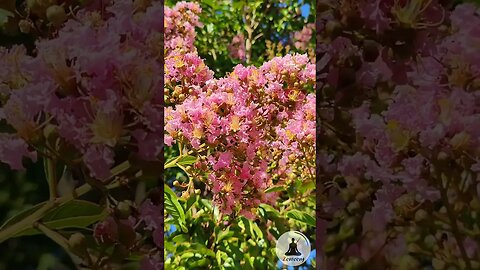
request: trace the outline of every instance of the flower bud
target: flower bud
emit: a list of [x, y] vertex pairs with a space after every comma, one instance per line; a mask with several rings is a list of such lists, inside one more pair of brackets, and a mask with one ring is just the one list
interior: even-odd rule
[[78, 232], [71, 235], [68, 240], [68, 244], [70, 248], [71, 251], [75, 254], [81, 257], [86, 254], [86, 239], [84, 235]]
[[360, 209], [360, 203], [358, 201], [354, 201], [354, 202], [349, 203], [347, 207], [347, 209], [350, 213], [354, 213], [358, 210]]
[[343, 221], [343, 222], [340, 228], [340, 230], [338, 236], [343, 240], [350, 239], [355, 236], [359, 228], [359, 223], [358, 219], [353, 217], [350, 217]]
[[115, 210], [115, 213], [118, 218], [123, 219], [127, 219], [131, 214], [131, 202], [127, 201], [120, 201]]
[[436, 238], [433, 235], [429, 234], [430, 235], [425, 236], [424, 240], [424, 244], [425, 246], [428, 250], [432, 250], [433, 249], [437, 242]]
[[433, 258], [432, 260], [432, 264], [435, 270], [436, 269], [444, 269], [446, 264], [445, 262], [436, 258]]
[[396, 268], [394, 269], [403, 270], [418, 269], [419, 264], [417, 260], [413, 257], [409, 255], [402, 255], [396, 262]]
[[98, 243], [111, 243], [115, 242], [118, 238], [118, 227], [115, 221], [111, 216], [104, 221], [96, 224], [94, 228], [94, 236]]
[[424, 209], [420, 209], [416, 211], [415, 216], [415, 221], [418, 222], [422, 221], [428, 218], [428, 214]]
[[479, 199], [475, 197], [476, 198], [474, 198], [470, 201], [469, 206], [473, 209], [471, 210], [479, 211], [480, 209], [480, 201]]
[[67, 18], [65, 11], [63, 8], [63, 7], [57, 5], [53, 5], [49, 7], [48, 7], [46, 11], [46, 16], [49, 22], [56, 26], [60, 26]]
[[332, 234], [333, 235], [328, 235], [324, 246], [324, 250], [326, 254], [331, 254], [335, 253], [339, 250], [341, 246], [341, 242], [339, 240], [337, 236]]
[[345, 264], [344, 269], [347, 270], [358, 270], [362, 269], [362, 267], [364, 263], [363, 259], [362, 259], [358, 257], [352, 257], [348, 259], [348, 260]]
[[333, 20], [329, 20], [326, 24], [325, 27], [326, 33], [331, 36], [333, 37], [339, 35], [341, 32], [341, 24], [337, 21]]
[[26, 34], [30, 33], [32, 25], [31, 24], [28, 20], [20, 20], [18, 24], [20, 31], [21, 32], [25, 34]]

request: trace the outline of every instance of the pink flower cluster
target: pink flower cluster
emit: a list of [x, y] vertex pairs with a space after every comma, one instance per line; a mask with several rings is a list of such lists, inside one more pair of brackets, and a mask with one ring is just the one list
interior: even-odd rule
[[245, 60], [246, 56], [245, 38], [243, 34], [239, 34], [234, 36], [231, 42], [228, 47], [229, 55], [231, 57], [235, 59], [244, 60]]
[[[478, 91], [480, 70], [477, 45], [480, 40], [478, 8], [470, 4], [460, 4], [451, 11], [435, 1], [371, 1], [365, 5], [351, 5], [346, 1], [337, 7], [343, 17], [340, 22], [330, 17], [323, 18], [322, 26], [332, 41], [320, 45], [321, 58], [316, 64], [322, 72], [319, 76], [325, 101], [320, 109], [324, 125], [330, 129], [322, 129], [323, 136], [346, 142], [323, 150], [320, 158], [323, 171], [335, 180], [325, 179], [325, 188], [333, 183], [339, 193], [331, 189], [323, 209], [342, 224], [337, 235], [331, 234], [323, 240], [329, 257], [329, 268], [336, 269], [358, 262], [381, 269], [400, 264], [400, 259], [418, 266], [410, 254], [420, 257], [430, 253], [435, 243], [435, 253], [461, 258], [460, 268], [479, 259], [474, 253], [479, 250], [478, 244], [465, 230], [454, 227], [471, 228], [470, 219], [479, 197], [478, 157], [480, 153], [480, 96]], [[341, 263], [335, 261], [334, 248], [345, 249], [341, 256], [347, 258]], [[341, 30], [347, 29], [365, 34], [359, 41]], [[361, 231], [360, 238], [347, 234], [346, 227]], [[448, 259], [432, 255], [435, 263], [449, 264]], [[352, 244], [341, 247], [339, 243], [348, 237]], [[435, 226], [437, 221], [451, 225]], [[425, 238], [435, 242], [427, 245]], [[339, 109], [350, 113], [340, 114]], [[361, 27], [361, 21], [368, 23]]]
[[[283, 184], [286, 175], [301, 177], [314, 165], [299, 161], [313, 160], [315, 133], [315, 96], [306, 92], [314, 86], [315, 68], [306, 55], [290, 55], [275, 58], [259, 67], [245, 67], [239, 64], [228, 76], [218, 79], [213, 78], [213, 74], [197, 55], [195, 48], [186, 53], [179, 48], [166, 54], [166, 100], [171, 102], [172, 106], [165, 108], [165, 144], [180, 143], [200, 158], [191, 170], [191, 174], [207, 182], [214, 195], [214, 199], [225, 214], [237, 213], [253, 218], [254, 208], [261, 202], [275, 203], [276, 194], [263, 192], [275, 184]], [[177, 27], [178, 35], [184, 37], [183, 26], [172, 24], [167, 27]], [[198, 20], [187, 16], [185, 24], [190, 25]], [[166, 36], [166, 40], [176, 40], [174, 36]], [[169, 11], [166, 15], [166, 22], [173, 21], [168, 17]], [[171, 10], [178, 10], [178, 6]], [[188, 37], [194, 36], [188, 33]]]
[[34, 157], [30, 149], [45, 149], [42, 145], [46, 126], [49, 130], [49, 134], [57, 134], [63, 143], [73, 146], [79, 154], [64, 154], [54, 145], [50, 145], [49, 154], [61, 158], [68, 156], [75, 160], [80, 159], [90, 171], [91, 176], [101, 180], [110, 176], [110, 168], [115, 164], [116, 152], [123, 148], [131, 149], [142, 160], [157, 160], [162, 146], [160, 135], [162, 131], [161, 120], [164, 114], [161, 105], [161, 68], [162, 32], [162, 20], [158, 18], [162, 7], [159, 3], [154, 3], [143, 11], [133, 12], [134, 8], [133, 3], [118, 1], [108, 7], [105, 16], [97, 11], [81, 11], [76, 14], [76, 19], [67, 21], [54, 38], [41, 40], [36, 43], [37, 51], [34, 57], [28, 57], [20, 47], [2, 53], [1, 80], [3, 98], [0, 110], [0, 115], [16, 132], [2, 135], [2, 145], [17, 154], [2, 156], [2, 160], [16, 169], [21, 168], [21, 156]]
[[171, 51], [178, 50], [185, 52], [192, 52], [196, 51], [194, 44], [196, 34], [195, 27], [199, 27], [203, 26], [199, 19], [198, 15], [201, 11], [201, 7], [197, 3], [181, 1], [177, 3], [173, 8], [165, 7], [164, 14], [165, 35], [164, 33], [165, 41], [164, 46], [168, 55]]
[[309, 43], [312, 37], [312, 35], [315, 29], [315, 25], [314, 23], [310, 23], [305, 25], [302, 29], [302, 30], [294, 32], [293, 35], [293, 40], [295, 48], [299, 50], [303, 51], [307, 50], [308, 46]]

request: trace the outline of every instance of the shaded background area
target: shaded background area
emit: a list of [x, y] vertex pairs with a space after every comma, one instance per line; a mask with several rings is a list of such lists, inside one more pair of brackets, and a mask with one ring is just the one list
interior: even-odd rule
[[[23, 269], [27, 270], [34, 269], [42, 270], [51, 269], [73, 269], [70, 258], [61, 247], [43, 235], [28, 236], [11, 239], [0, 244], [0, 270], [19, 269]], [[41, 164], [28, 162], [25, 172], [19, 172], [11, 171], [8, 166], [0, 163], [0, 219], [2, 222], [37, 203], [48, 199], [48, 187], [45, 182], [43, 170]]]

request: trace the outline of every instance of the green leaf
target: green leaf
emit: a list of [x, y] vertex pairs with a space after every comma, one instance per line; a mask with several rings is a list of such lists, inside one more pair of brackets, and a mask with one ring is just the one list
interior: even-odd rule
[[185, 251], [187, 252], [183, 252], [180, 256], [181, 261], [182, 260], [186, 260], [187, 259], [195, 256], [194, 252], [190, 251]]
[[196, 162], [197, 159], [198, 158], [193, 156], [187, 155], [183, 156], [178, 156], [174, 158], [169, 158], [165, 163], [164, 168], [166, 169], [174, 167], [179, 167], [182, 169], [184, 169], [184, 167], [192, 164]]
[[195, 204], [198, 198], [197, 195], [194, 195], [190, 196], [187, 200], [185, 208], [185, 212], [188, 212], [191, 207], [192, 207], [194, 203]]
[[279, 211], [272, 207], [272, 206], [265, 204], [260, 204], [260, 207], [264, 209], [266, 213], [274, 217], [279, 217], [280, 215]]
[[[45, 225], [50, 228], [59, 230], [62, 229], [73, 228], [82, 229], [104, 219], [108, 216], [108, 212], [103, 208], [98, 205], [85, 201], [75, 200], [61, 206], [46, 214], [46, 215], [42, 220]], [[32, 228], [16, 234], [16, 236], [33, 235], [42, 233], [36, 229]]]
[[[56, 230], [71, 228], [83, 229], [107, 217], [108, 213], [105, 208], [91, 202], [80, 200], [74, 200], [53, 209], [45, 214], [45, 216], [41, 219], [44, 224], [51, 229]], [[35, 228], [33, 228], [33, 223], [31, 228], [24, 229], [11, 237], [15, 237], [41, 234], [42, 232]], [[13, 219], [9, 220], [5, 225], [16, 222], [17, 218], [22, 219], [32, 213], [40, 206], [38, 205], [18, 215]]]
[[299, 187], [299, 191], [303, 194], [307, 192], [308, 191], [314, 190], [315, 188], [316, 187], [314, 182], [312, 181], [305, 181], [307, 182], [302, 182], [302, 184], [300, 188]]
[[185, 214], [183, 209], [180, 204], [176, 195], [174, 192], [168, 185], [164, 184], [165, 195], [165, 208], [167, 211], [175, 220], [180, 227], [183, 232], [188, 232], [186, 225], [185, 218]]
[[43, 202], [38, 204], [24, 210], [15, 215], [6, 221], [0, 228], [0, 230], [2, 230], [7, 227], [20, 221], [24, 219], [31, 214], [32, 214], [39, 209], [44, 205], [45, 205], [45, 202]]
[[219, 232], [216, 238], [216, 243], [219, 243], [223, 240], [227, 238], [227, 239], [234, 235], [236, 233], [234, 232], [229, 230], [229, 228], [226, 228], [228, 229]]
[[172, 238], [172, 241], [177, 243], [188, 242], [189, 242], [189, 236], [185, 234], [179, 234]]
[[311, 226], [314, 227], [316, 226], [316, 223], [314, 218], [310, 215], [306, 213], [304, 213], [298, 210], [291, 210], [286, 213], [286, 215], [287, 217], [301, 222]]
[[257, 224], [258, 223], [252, 222], [252, 227], [254, 231], [257, 235], [257, 239], [262, 239], [263, 237], [263, 233], [262, 231]]
[[214, 25], [210, 23], [211, 24], [206, 25], [207, 34], [208, 33], [212, 33], [214, 30]]
[[182, 156], [177, 162], [177, 164], [179, 164], [183, 166], [187, 166], [192, 164], [196, 162], [197, 158], [198, 157], [187, 155], [186, 156]]
[[274, 186], [267, 188], [265, 191], [265, 193], [277, 192], [282, 191], [284, 190], [284, 186]]
[[203, 258], [201, 259], [189, 264], [190, 269], [191, 268], [198, 267], [203, 267], [201, 268], [204, 269], [206, 268], [203, 268], [204, 267], [210, 264], [210, 260], [207, 259], [207, 258]]
[[15, 15], [10, 11], [3, 9], [0, 8], [0, 26], [6, 23], [7, 22], [9, 17], [14, 17]]
[[213, 250], [209, 249], [205, 246], [203, 244], [197, 243], [192, 243], [191, 246], [192, 249], [197, 253], [214, 258], [215, 258], [215, 253]]

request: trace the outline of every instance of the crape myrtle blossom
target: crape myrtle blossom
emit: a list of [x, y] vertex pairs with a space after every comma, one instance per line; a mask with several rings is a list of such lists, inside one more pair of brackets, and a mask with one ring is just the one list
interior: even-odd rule
[[[108, 183], [112, 176], [111, 170], [114, 166], [129, 161], [140, 167], [149, 162], [158, 162], [162, 151], [163, 113], [161, 90], [163, 76], [159, 76], [162, 69], [163, 32], [162, 3], [158, 1], [111, 1], [102, 12], [93, 5], [88, 8], [80, 9], [56, 31], [47, 38], [37, 40], [33, 54], [29, 56], [23, 47], [17, 46], [0, 50], [0, 120], [5, 127], [0, 134], [0, 160], [16, 170], [23, 169], [22, 159], [28, 158], [35, 162], [39, 157], [60, 161], [75, 170], [84, 171], [86, 178], [93, 178], [99, 185]], [[160, 265], [150, 261], [158, 257], [163, 245], [163, 216], [160, 212], [159, 201], [146, 200], [138, 205], [132, 203], [119, 202], [111, 206], [114, 214], [94, 226], [94, 237], [99, 245], [120, 246], [126, 250], [125, 258], [134, 253], [147, 256], [142, 264], [145, 268], [151, 264]], [[152, 238], [152, 244], [148, 244], [147, 238]]]
[[[216, 199], [226, 214], [232, 213], [234, 206], [241, 207], [242, 214], [253, 216], [249, 211], [262, 202], [274, 203], [274, 193], [264, 194], [264, 190], [273, 185], [272, 175], [276, 173], [283, 175], [292, 170], [295, 162], [304, 160], [312, 156], [314, 147], [315, 119], [314, 96], [305, 94], [303, 88], [313, 84], [314, 76], [313, 65], [308, 63], [308, 57], [300, 55], [291, 55], [281, 58], [275, 58], [258, 68], [252, 67], [237, 66], [232, 73], [225, 78], [208, 80], [200, 91], [189, 96], [182, 102], [166, 109], [165, 143], [186, 142], [201, 156], [201, 160], [195, 164], [194, 169], [209, 172], [208, 180]], [[309, 165], [302, 162], [301, 171], [306, 170]], [[271, 167], [273, 161], [278, 162], [277, 166]], [[210, 155], [204, 150], [210, 149]]]
[[[76, 147], [92, 177], [102, 180], [108, 177], [110, 168], [114, 165], [115, 150], [131, 144], [142, 160], [156, 160], [162, 147], [158, 145], [161, 129], [160, 122], [162, 115], [160, 90], [161, 76], [153, 76], [160, 72], [160, 59], [157, 53], [160, 43], [151, 43], [152, 39], [160, 34], [161, 21], [157, 18], [161, 8], [159, 4], [153, 4], [140, 16], [124, 10], [133, 10], [132, 4], [117, 2], [106, 9], [110, 12], [104, 21], [96, 11], [89, 12], [81, 11], [76, 14], [77, 20], [68, 20], [55, 38], [40, 40], [36, 44], [37, 52], [34, 58], [19, 53], [18, 47], [4, 53], [2, 69], [10, 69], [17, 68], [21, 70], [17, 74], [8, 70], [2, 73], [2, 118], [15, 129], [17, 136], [33, 146], [42, 134], [41, 128], [48, 124], [54, 126], [61, 139]], [[139, 149], [155, 149], [152, 154]], [[149, 147], [144, 147], [146, 142], [152, 143]], [[25, 148], [18, 144], [20, 150]]]
[[[338, 3], [339, 21], [329, 15], [319, 19], [325, 30], [326, 42], [320, 46], [320, 60], [323, 104], [320, 110], [326, 129], [322, 129], [322, 141], [334, 140], [339, 143], [321, 150], [321, 169], [328, 176], [324, 183], [327, 201], [322, 209], [333, 221], [326, 221], [327, 235], [322, 240], [329, 269], [350, 269], [354, 264], [377, 269], [414, 269], [428, 265], [440, 270], [448, 265], [463, 269], [474, 269], [478, 263], [478, 244], [469, 230], [475, 226], [471, 218], [478, 213], [479, 190], [478, 157], [480, 153], [480, 111], [478, 46], [480, 38], [478, 27], [480, 21], [478, 8], [471, 4], [459, 4], [450, 10], [438, 1], [390, 1], [386, 0], [355, 4], [352, 0]], [[365, 34], [360, 38], [355, 37], [352, 32]], [[337, 261], [337, 255], [345, 259]]]
[[313, 32], [315, 29], [315, 25], [312, 23], [306, 25], [299, 31], [294, 32], [293, 36], [294, 44], [295, 48], [299, 50], [306, 50], [308, 46], [308, 44], [311, 39]]
[[[284, 57], [277, 57], [259, 67], [236, 66], [232, 72], [223, 78], [215, 79], [213, 73], [196, 53], [196, 48], [192, 46], [195, 35], [193, 27], [202, 25], [194, 15], [200, 12], [198, 5], [190, 3], [179, 3], [173, 8], [166, 8], [165, 28], [166, 53], [165, 64], [165, 101], [170, 104], [165, 110], [165, 144], [171, 146], [175, 143], [179, 143], [195, 153], [200, 158], [189, 170], [192, 175], [206, 182], [213, 194], [214, 200], [224, 214], [238, 213], [250, 218], [255, 218], [255, 208], [261, 203], [275, 204], [277, 193], [264, 193], [267, 188], [277, 184], [283, 184], [296, 177], [306, 177], [313, 180], [313, 161], [308, 160], [314, 155], [315, 125], [315, 96], [307, 93], [307, 89], [313, 88], [315, 76], [314, 66], [305, 55], [288, 55]], [[236, 53], [233, 57], [241, 57], [241, 44], [239, 48], [235, 47]], [[242, 37], [238, 36], [233, 42], [241, 43]], [[184, 40], [180, 46], [180, 40]]]

